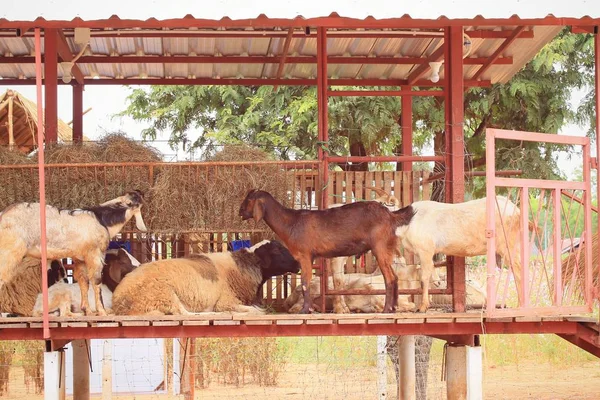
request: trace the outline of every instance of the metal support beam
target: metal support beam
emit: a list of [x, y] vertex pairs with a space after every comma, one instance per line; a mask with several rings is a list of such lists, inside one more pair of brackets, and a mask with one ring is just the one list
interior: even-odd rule
[[46, 143], [55, 143], [57, 140], [57, 84], [58, 75], [57, 71], [58, 57], [57, 53], [58, 33], [57, 29], [50, 28], [45, 30], [44, 43], [44, 76], [45, 98], [45, 139]]
[[[44, 166], [45, 162], [44, 153], [44, 141], [46, 134], [43, 121], [42, 78], [41, 49], [41, 32], [39, 28], [35, 28], [35, 35], [36, 78], [37, 121], [38, 168], [39, 184], [40, 225], [40, 260], [47, 260], [46, 204], [45, 193], [45, 171]], [[44, 339], [50, 339], [48, 308], [48, 280], [46, 270], [46, 263], [42, 262], [40, 268], [41, 268], [42, 284], [43, 334]]]
[[[596, 26], [595, 33], [594, 51], [595, 69], [595, 107], [596, 115], [595, 119], [596, 125], [596, 136], [595, 140], [596, 146], [596, 156], [597, 160], [600, 160], [600, 26]], [[597, 183], [597, 199], [600, 199], [600, 169], [596, 168]], [[596, 289], [596, 296], [600, 301], [600, 281]], [[597, 217], [598, 226], [600, 227], [600, 213], [598, 212]]]
[[[329, 164], [327, 151], [329, 139], [328, 132], [328, 86], [327, 63], [327, 29], [320, 27], [317, 31], [317, 92], [318, 114], [318, 154], [320, 178], [320, 196], [318, 203], [320, 209], [325, 209], [328, 205]], [[328, 276], [327, 261], [321, 257], [321, 286], [320, 290], [321, 296], [321, 309], [324, 313], [326, 309], [326, 299]]]
[[[288, 79], [282, 78], [278, 80], [271, 78], [262, 79], [257, 78], [152, 78], [126, 78], [120, 79], [112, 78], [90, 79], [85, 79], [84, 84], [87, 85], [217, 85], [221, 86], [226, 85], [241, 85], [254, 86], [277, 85], [302, 86], [315, 86], [317, 83], [316, 79], [304, 79], [296, 78]], [[369, 79], [340, 78], [329, 80], [329, 86], [407, 86], [407, 81], [403, 79]], [[2, 85], [9, 86], [21, 86], [34, 85], [36, 80], [30, 79], [15, 79], [6, 78], [2, 80]], [[414, 86], [425, 87], [436, 87], [445, 85], [445, 81], [441, 80], [435, 84], [428, 80], [420, 80], [415, 82]], [[465, 87], [491, 87], [491, 81], [476, 81], [468, 80], [464, 82]], [[67, 85], [60, 80], [56, 84], [63, 85]]]
[[[450, 203], [464, 202], [464, 98], [463, 69], [463, 38], [462, 27], [448, 27], [445, 32], [445, 54], [446, 100], [446, 149], [447, 153], [446, 176], [446, 201]], [[453, 288], [453, 307], [456, 312], [464, 312], [466, 299], [465, 267], [464, 258], [456, 257], [449, 257], [448, 286]]]
[[83, 107], [83, 92], [84, 86], [77, 83], [73, 85], [73, 123], [72, 138], [73, 142], [83, 142], [83, 114], [84, 116]]
[[[176, 55], [172, 56], [156, 55], [129, 55], [107, 56], [103, 55], [83, 56], [76, 60], [78, 64], [138, 64], [142, 63], [151, 64], [280, 64], [279, 68], [286, 63], [297, 64], [316, 64], [317, 60], [316, 56], [293, 56], [287, 57], [287, 50], [280, 55], [276, 56], [239, 56], [235, 55], [225, 56], [215, 56], [211, 55], [199, 56]], [[374, 57], [352, 56], [328, 56], [328, 64], [351, 65], [411, 65], [415, 64], [420, 65], [427, 62], [428, 58], [418, 57]], [[0, 56], [0, 64], [34, 64], [34, 58], [30, 56], [14, 56], [10, 57]], [[71, 61], [73, 57], [66, 41], [59, 48], [59, 55], [63, 61]], [[465, 58], [465, 65], [482, 65], [488, 62], [489, 58], [483, 57]], [[499, 65], [512, 65], [514, 61], [513, 57], [498, 57], [492, 64]], [[76, 71], [81, 72], [77, 64], [73, 67], [74, 77]], [[277, 76], [282, 76], [280, 71]]]
[[[421, 78], [430, 67], [428, 62], [435, 62], [441, 60], [444, 56], [444, 50], [446, 46], [445, 44], [437, 49], [419, 65], [412, 71], [407, 80], [407, 85], [412, 86]], [[445, 39], [444, 39], [447, 44], [446, 37]], [[445, 59], [448, 60], [448, 58]]]
[[[551, 333], [556, 334], [575, 335], [579, 332], [578, 323], [571, 321], [515, 322], [514, 321], [452, 322], [437, 323], [433, 322], [405, 322], [393, 324], [368, 324], [357, 320], [356, 323], [307, 324], [293, 325], [276, 323], [255, 325], [251, 323], [236, 325], [218, 325], [194, 326], [190, 325], [168, 326], [128, 326], [93, 328], [63, 327], [52, 328], [52, 339], [117, 338], [227, 337], [265, 337], [288, 336], [330, 336], [395, 335], [409, 334], [434, 336], [441, 335], [510, 334], [526, 333], [531, 334]], [[42, 328], [9, 328], [0, 330], [0, 340], [41, 340], [43, 335]]]
[[[73, 55], [62, 30], [57, 30], [57, 51], [59, 56], [62, 61], [72, 61], [75, 56]], [[79, 85], [84, 85], [84, 76], [79, 67], [75, 64], [71, 69], [71, 73], [74, 78]]]
[[[413, 156], [413, 129], [412, 102], [413, 98], [412, 95], [406, 95], [401, 97], [401, 121], [402, 143], [402, 156]], [[412, 171], [412, 162], [407, 161], [402, 163], [402, 171]]]
[[[283, 72], [283, 70], [285, 66], [286, 60], [291, 42], [292, 36], [293, 36], [294, 28], [289, 28], [288, 33], [284, 42], [282, 51], [281, 52], [279, 64], [276, 76], [276, 80], [280, 78]], [[275, 85], [273, 90], [277, 90], [278, 86], [279, 85]]]
[[492, 55], [477, 71], [472, 78], [474, 80], [478, 80], [482, 75], [485, 72], [499, 59], [501, 54], [517, 39], [519, 35], [525, 28], [524, 26], [519, 26], [513, 31], [512, 35], [505, 40], [497, 49]]

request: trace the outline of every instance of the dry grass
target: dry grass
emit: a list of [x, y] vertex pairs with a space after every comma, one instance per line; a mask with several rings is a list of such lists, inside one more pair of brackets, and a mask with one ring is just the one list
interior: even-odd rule
[[[46, 197], [48, 203], [60, 208], [71, 209], [95, 205], [120, 195], [129, 190], [138, 189], [146, 194], [146, 205], [143, 211], [146, 224], [151, 231], [157, 233], [177, 233], [209, 229], [233, 232], [257, 228], [266, 230], [266, 225], [252, 226], [238, 217], [238, 207], [248, 191], [255, 188], [266, 190], [284, 204], [291, 206], [291, 196], [294, 185], [293, 172], [283, 169], [280, 165], [263, 163], [272, 160], [267, 152], [247, 146], [228, 146], [208, 160], [206, 164], [184, 165], [180, 164], [131, 166], [88, 165], [92, 163], [158, 162], [160, 157], [156, 150], [145, 144], [130, 140], [120, 133], [107, 135], [98, 142], [75, 145], [56, 144], [46, 149], [46, 163], [57, 165], [46, 169]], [[28, 168], [0, 169], [0, 210], [16, 202], [34, 202], [38, 200], [38, 182], [37, 165], [33, 164], [36, 158], [24, 158], [15, 154], [0, 155], [0, 159], [5, 158], [7, 163], [14, 159], [16, 163], [29, 162]], [[244, 165], [232, 165], [231, 162], [250, 162]]]
[[[279, 166], [271, 164], [237, 165], [208, 165], [180, 166], [175, 164], [160, 167], [150, 194], [146, 219], [151, 230], [172, 233], [196, 229], [224, 229], [232, 231], [248, 229], [248, 224], [241, 221], [237, 214], [239, 205], [249, 189], [260, 188], [268, 191], [281, 201], [287, 202], [287, 191], [293, 178]], [[245, 146], [229, 146], [212, 157], [208, 162], [253, 162], [270, 161], [269, 155], [261, 150]]]

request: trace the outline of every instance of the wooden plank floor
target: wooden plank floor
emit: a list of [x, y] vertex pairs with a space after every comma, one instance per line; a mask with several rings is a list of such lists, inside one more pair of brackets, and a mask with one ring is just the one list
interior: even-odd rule
[[[598, 320], [590, 316], [505, 316], [489, 318], [480, 312], [481, 311], [458, 313], [430, 312], [424, 314], [418, 313], [372, 314], [278, 314], [252, 315], [236, 313], [205, 313], [182, 316], [122, 316], [112, 315], [108, 316], [50, 317], [50, 328], [79, 328], [128, 327], [132, 326], [139, 327], [148, 326], [165, 327], [170, 326], [247, 325], [318, 325], [337, 324], [341, 325], [360, 324], [411, 324], [434, 323], [438, 324], [463, 323], [479, 323], [500, 322], [504, 323], [535, 322], [557, 322], [564, 321], [588, 323], [594, 325]], [[17, 317], [15, 318], [0, 318], [0, 329], [22, 328], [42, 328], [42, 321], [41, 317]]]

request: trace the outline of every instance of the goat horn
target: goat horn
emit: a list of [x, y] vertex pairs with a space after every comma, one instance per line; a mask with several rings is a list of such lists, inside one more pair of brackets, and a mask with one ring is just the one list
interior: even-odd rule
[[379, 188], [373, 187], [367, 187], [365, 188], [374, 191], [377, 195], [382, 196], [383, 196], [389, 199], [391, 195], [384, 190]]

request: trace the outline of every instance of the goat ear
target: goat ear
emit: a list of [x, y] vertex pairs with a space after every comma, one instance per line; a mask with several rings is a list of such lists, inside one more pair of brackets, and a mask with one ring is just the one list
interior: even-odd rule
[[264, 215], [264, 205], [262, 201], [260, 200], [255, 200], [253, 206], [253, 218], [255, 222], [258, 222], [262, 220]]
[[109, 277], [116, 283], [120, 283], [120, 282], [122, 278], [122, 269], [119, 263], [114, 263], [109, 267], [108, 274], [109, 272]]

